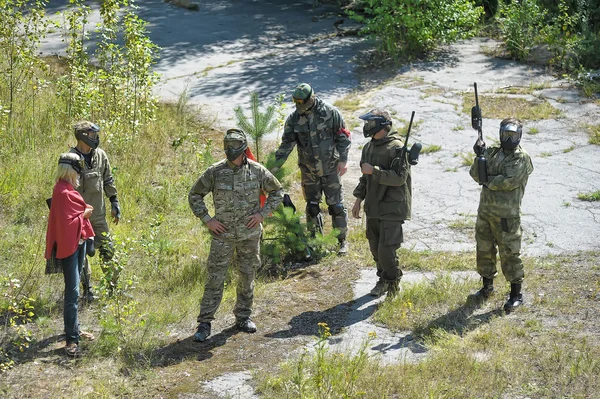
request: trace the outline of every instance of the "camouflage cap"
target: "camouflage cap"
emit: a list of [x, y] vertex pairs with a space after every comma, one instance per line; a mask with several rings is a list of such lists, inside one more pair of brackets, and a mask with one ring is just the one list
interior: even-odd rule
[[224, 141], [236, 141], [247, 142], [247, 139], [245, 133], [240, 129], [233, 128], [227, 130], [224, 137]]
[[294, 100], [295, 99], [306, 101], [307, 100], [313, 95], [313, 90], [311, 86], [309, 84], [305, 83], [300, 83], [295, 89], [292, 96]]
[[383, 117], [388, 121], [392, 121], [391, 114], [386, 110], [378, 108], [374, 109], [369, 112], [374, 115], [378, 115]]
[[76, 134], [78, 133], [95, 132], [99, 132], [100, 128], [95, 124], [89, 121], [83, 121], [77, 122], [73, 127]]

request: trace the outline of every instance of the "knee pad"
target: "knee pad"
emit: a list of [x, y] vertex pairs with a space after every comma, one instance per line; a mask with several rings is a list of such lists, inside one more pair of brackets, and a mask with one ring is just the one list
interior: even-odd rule
[[329, 214], [330, 215], [335, 217], [336, 216], [342, 215], [344, 213], [345, 209], [344, 205], [340, 203], [341, 204], [336, 204], [328, 206]]
[[306, 204], [306, 214], [312, 217], [315, 217], [319, 215], [321, 210], [318, 203], [310, 202]]

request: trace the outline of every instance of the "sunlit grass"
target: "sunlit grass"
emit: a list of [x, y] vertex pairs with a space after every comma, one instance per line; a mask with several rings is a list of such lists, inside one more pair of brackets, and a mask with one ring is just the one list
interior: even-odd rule
[[588, 131], [588, 133], [590, 137], [588, 142], [591, 144], [596, 145], [600, 145], [600, 125], [587, 125], [586, 127]]
[[591, 202], [596, 201], [600, 201], [600, 190], [597, 191], [585, 193], [579, 193], [577, 196], [578, 199], [585, 201], [589, 201]]
[[441, 151], [442, 147], [441, 145], [427, 145], [422, 148], [420, 152], [422, 154], [434, 153], [435, 152]]
[[[483, 118], [503, 119], [509, 117], [514, 117], [523, 120], [531, 121], [549, 119], [554, 119], [562, 117], [562, 113], [544, 100], [532, 102], [522, 98], [517, 98], [502, 96], [480, 95], [479, 96], [479, 103], [482, 110]], [[463, 94], [463, 113], [469, 113], [474, 103], [472, 92]]]

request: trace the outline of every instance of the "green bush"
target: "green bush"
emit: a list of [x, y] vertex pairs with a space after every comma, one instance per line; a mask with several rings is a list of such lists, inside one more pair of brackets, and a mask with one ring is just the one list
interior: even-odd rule
[[533, 47], [543, 41], [543, 35], [540, 33], [544, 31], [545, 21], [544, 21], [547, 11], [542, 8], [537, 0], [523, 0], [520, 2], [501, 3], [499, 9], [499, 27], [507, 50], [512, 57], [520, 60], [527, 59]]
[[584, 1], [577, 7], [571, 6], [567, 0], [561, 0], [558, 4], [558, 9], [549, 21], [546, 41], [553, 56], [551, 63], [558, 71], [568, 73], [582, 72], [582, 69], [596, 68], [600, 66], [600, 53], [597, 49], [600, 45], [600, 33], [594, 31], [594, 24], [589, 17], [589, 9]]
[[402, 57], [412, 58], [427, 52], [444, 43], [449, 43], [472, 35], [484, 12], [483, 7], [476, 7], [472, 1], [466, 0], [456, 0], [441, 2], [433, 0], [365, 0], [365, 15], [361, 15], [351, 12], [350, 17], [367, 25], [362, 32], [375, 36], [380, 39], [379, 50], [395, 59]]

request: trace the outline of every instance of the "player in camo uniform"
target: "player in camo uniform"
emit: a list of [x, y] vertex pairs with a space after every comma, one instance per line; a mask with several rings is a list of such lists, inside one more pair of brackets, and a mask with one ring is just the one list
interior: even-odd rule
[[[236, 289], [237, 299], [233, 312], [236, 318], [236, 325], [240, 330], [251, 333], [257, 330], [255, 323], [250, 319], [252, 309], [255, 271], [260, 265], [260, 240], [262, 232], [262, 222], [283, 200], [283, 189], [280, 183], [264, 166], [246, 158], [245, 151], [248, 145], [245, 133], [237, 129], [230, 129], [225, 133], [224, 142], [225, 159], [210, 166], [195, 183], [189, 194], [189, 203], [193, 213], [205, 223], [211, 232], [212, 240], [207, 264], [208, 274], [198, 320], [199, 324], [193, 340], [203, 342], [211, 333], [211, 323], [222, 299], [225, 278], [235, 251], [239, 276]], [[215, 212], [214, 216], [210, 215], [203, 197], [212, 192]], [[259, 195], [265, 191], [269, 196], [261, 209]]]
[[[109, 229], [106, 219], [107, 210], [105, 196], [110, 200], [110, 214], [117, 225], [121, 217], [121, 210], [117, 196], [117, 191], [109, 160], [105, 151], [99, 148], [100, 140], [100, 128], [95, 124], [89, 121], [80, 121], [74, 125], [74, 134], [78, 144], [68, 152], [76, 154], [85, 161], [82, 171], [79, 185], [77, 189], [87, 204], [91, 205], [94, 209], [90, 220], [95, 234], [93, 247], [98, 249], [101, 257], [103, 273], [109, 274], [110, 290], [116, 286], [119, 275], [119, 269], [111, 264], [114, 254], [113, 244], [110, 238]], [[86, 256], [83, 268], [81, 281], [84, 289], [83, 296], [89, 303], [95, 299], [90, 280], [91, 270], [88, 260]], [[88, 246], [88, 255], [92, 255]]]
[[[496, 255], [499, 250], [502, 273], [511, 286], [510, 296], [503, 308], [508, 313], [523, 303], [521, 287], [524, 276], [523, 265], [520, 255], [522, 232], [520, 218], [521, 203], [529, 177], [533, 170], [531, 158], [520, 145], [522, 134], [522, 123], [519, 119], [507, 118], [500, 123], [500, 147], [487, 148], [478, 141], [473, 148], [477, 155], [483, 154], [487, 163], [487, 182], [482, 184], [476, 227], [477, 257], [477, 269], [483, 280], [483, 286], [474, 296], [479, 300], [487, 300], [493, 292], [493, 280], [497, 273], [496, 262]], [[474, 162], [470, 169], [470, 176], [479, 183], [477, 162]]]
[[[348, 245], [346, 240], [347, 230], [347, 210], [343, 203], [343, 193], [341, 181], [341, 176], [348, 170], [346, 165], [349, 150], [351, 145], [350, 132], [345, 126], [342, 116], [336, 108], [320, 99], [309, 84], [304, 83], [297, 86], [292, 96], [297, 108], [286, 120], [281, 144], [276, 152], [276, 158], [278, 167], [284, 163], [296, 145], [298, 146], [298, 162], [301, 172], [301, 182], [306, 205], [307, 223], [313, 234], [317, 231], [322, 232], [323, 221], [319, 204], [324, 194], [333, 225], [338, 231], [339, 248], [338, 253], [342, 255], [348, 252]], [[270, 170], [275, 173], [276, 168]]]

